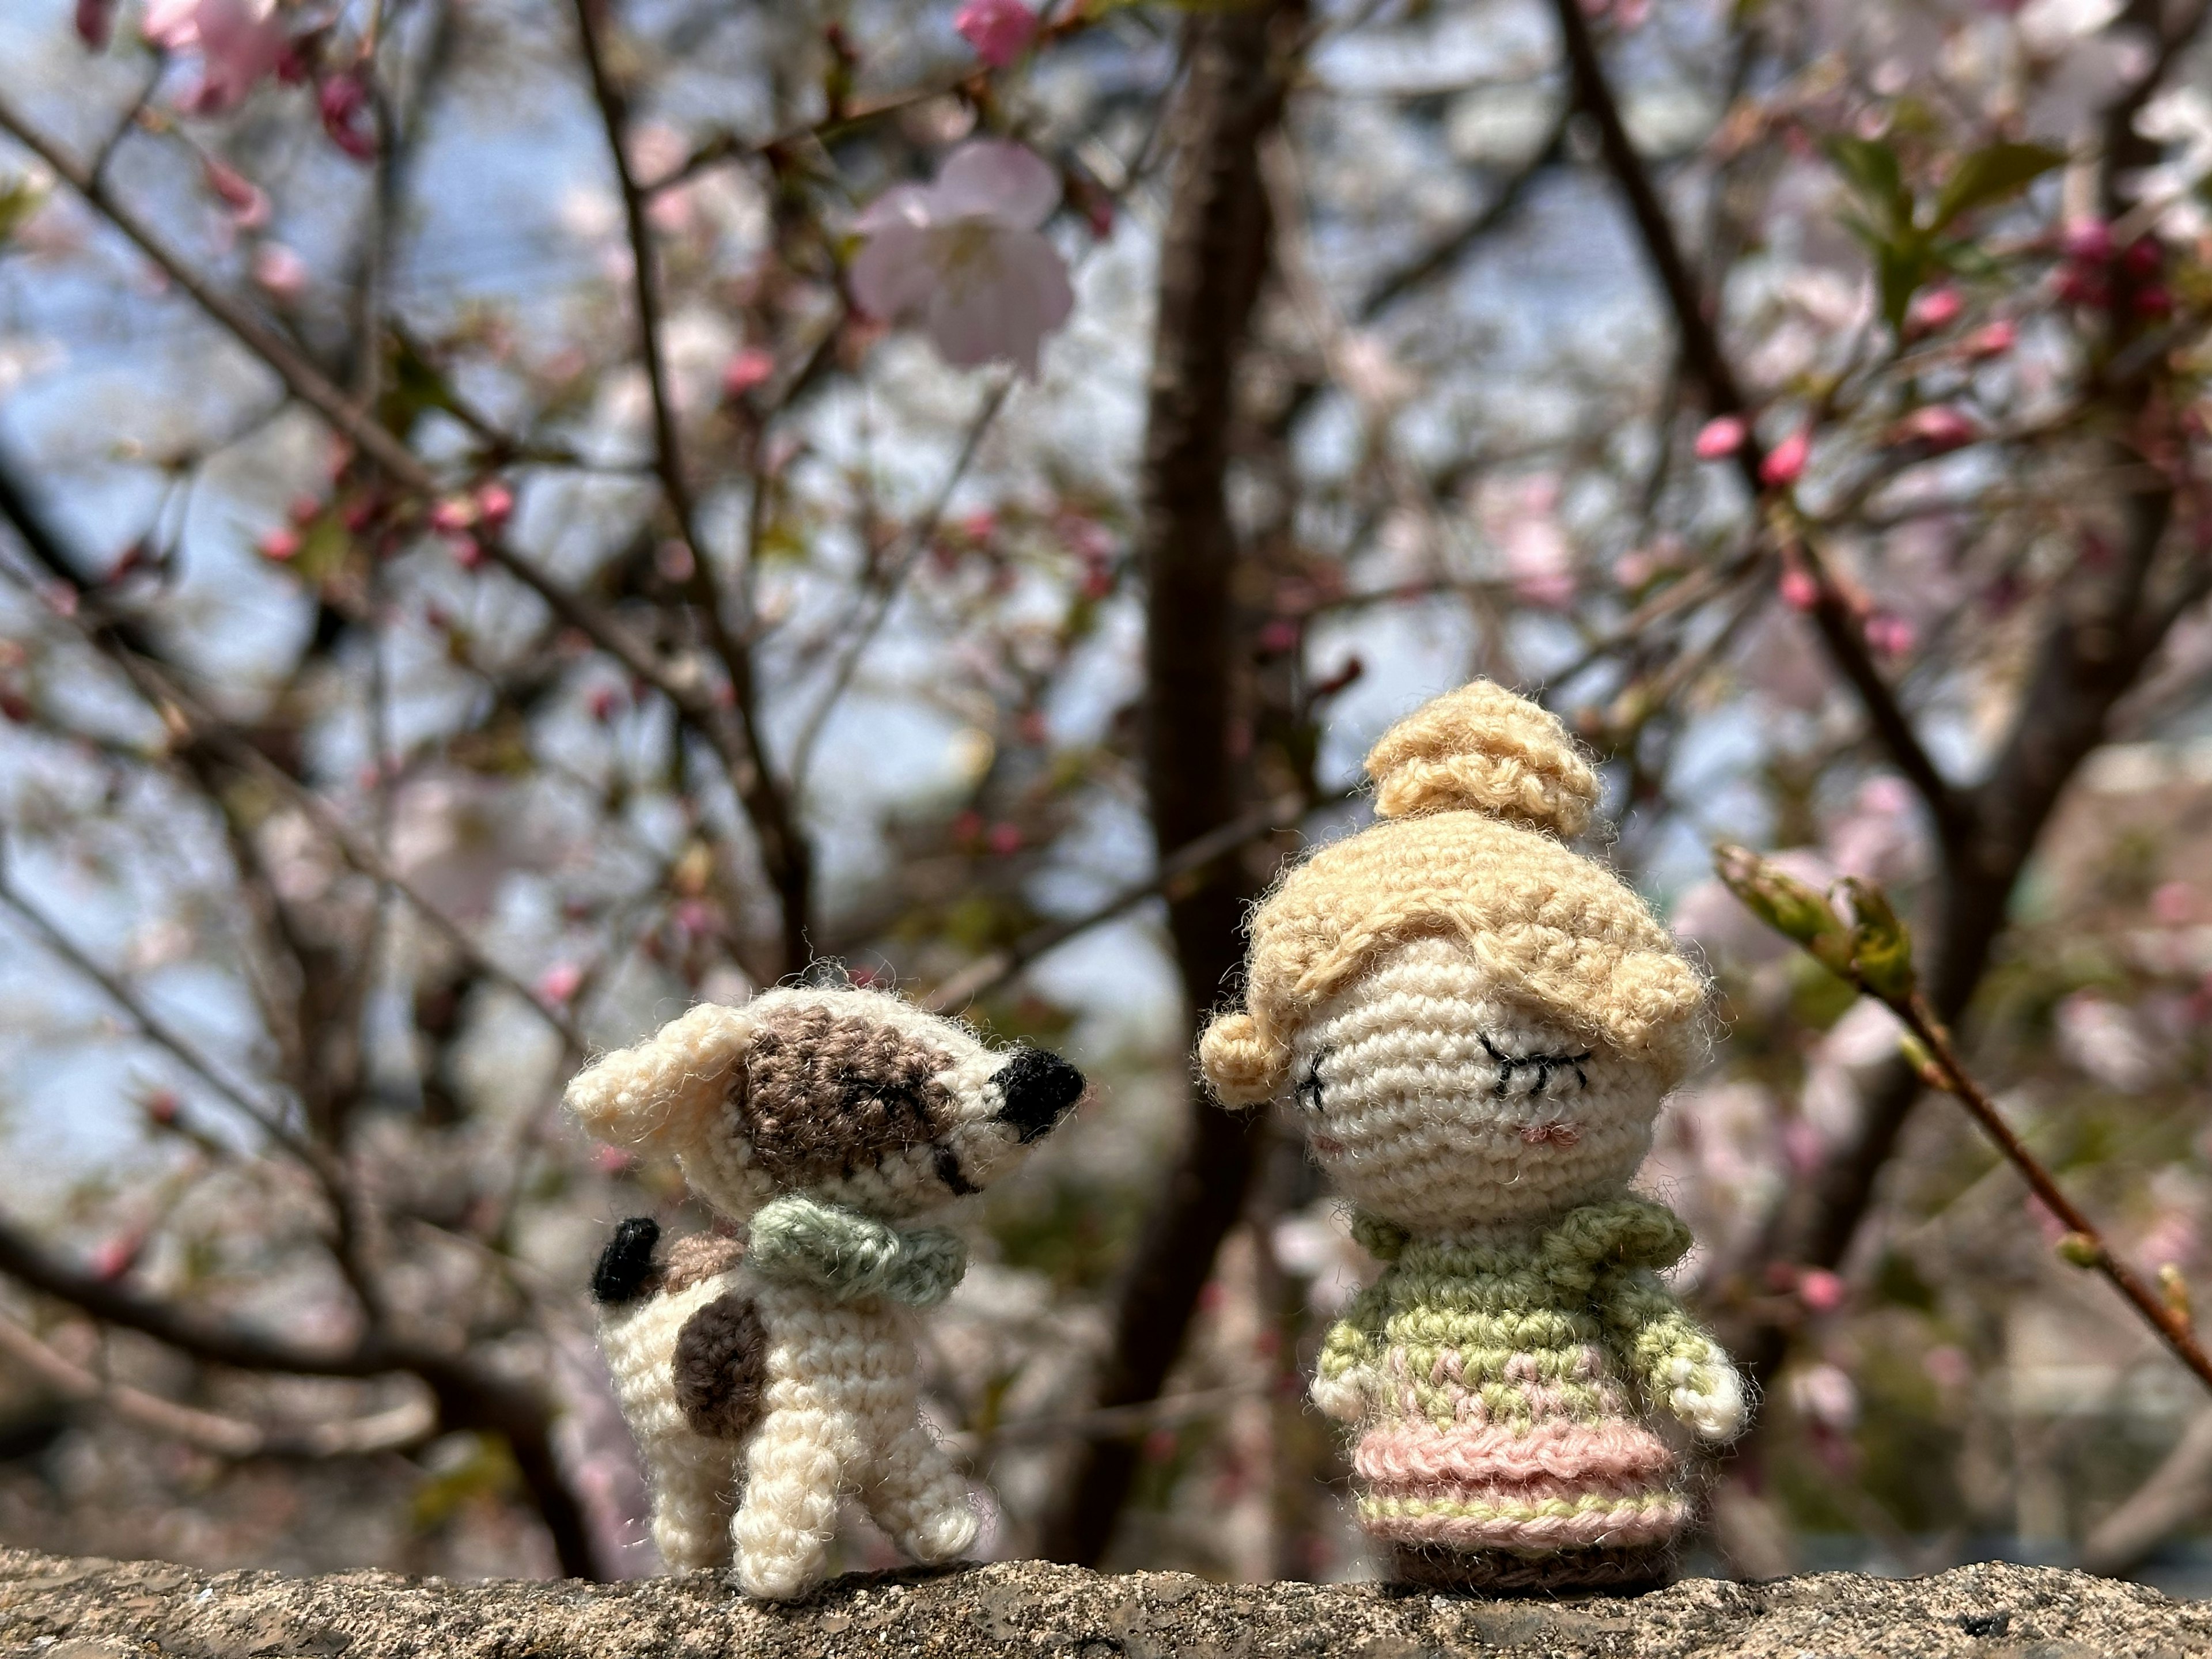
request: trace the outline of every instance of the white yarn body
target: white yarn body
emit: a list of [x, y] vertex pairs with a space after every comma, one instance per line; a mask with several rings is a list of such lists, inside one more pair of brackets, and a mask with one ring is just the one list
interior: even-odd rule
[[[756, 1597], [782, 1599], [802, 1594], [823, 1575], [841, 1497], [854, 1494], [904, 1553], [924, 1564], [956, 1559], [973, 1544], [980, 1522], [963, 1477], [919, 1418], [915, 1319], [906, 1309], [877, 1299], [843, 1304], [811, 1287], [763, 1279], [742, 1266], [698, 1284], [605, 1311], [599, 1340], [645, 1463], [653, 1496], [652, 1534], [669, 1569], [679, 1571], [719, 1566], [732, 1559], [740, 1586]], [[698, 1433], [678, 1404], [673, 1370], [677, 1339], [687, 1319], [732, 1290], [749, 1297], [768, 1334], [762, 1417], [742, 1440]]]
[[1620, 1053], [1595, 1035], [1504, 998], [1475, 951], [1457, 939], [1432, 936], [1397, 947], [1318, 1010], [1297, 1039], [1290, 1096], [1292, 1115], [1337, 1188], [1369, 1212], [1419, 1233], [1533, 1224], [1623, 1192], [1647, 1154], [1668, 1080], [1658, 1067]]

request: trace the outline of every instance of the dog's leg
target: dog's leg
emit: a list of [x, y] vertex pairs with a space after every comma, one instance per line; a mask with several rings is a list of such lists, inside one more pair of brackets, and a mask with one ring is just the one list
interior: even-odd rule
[[900, 1425], [886, 1427], [879, 1443], [879, 1470], [866, 1500], [872, 1516], [904, 1553], [919, 1563], [935, 1564], [956, 1559], [973, 1546], [980, 1528], [980, 1516], [970, 1501], [969, 1486], [944, 1449], [913, 1414], [908, 1407]]
[[744, 1497], [732, 1527], [738, 1580], [749, 1594], [768, 1599], [784, 1599], [804, 1594], [823, 1577], [834, 1534], [841, 1480], [852, 1455], [854, 1438], [847, 1416], [822, 1401], [818, 1389], [809, 1400], [769, 1410], [748, 1445]]
[[729, 1558], [730, 1515], [737, 1497], [738, 1466], [731, 1447], [702, 1443], [675, 1443], [662, 1440], [645, 1452], [653, 1499], [651, 1534], [667, 1568], [674, 1572], [719, 1566]]

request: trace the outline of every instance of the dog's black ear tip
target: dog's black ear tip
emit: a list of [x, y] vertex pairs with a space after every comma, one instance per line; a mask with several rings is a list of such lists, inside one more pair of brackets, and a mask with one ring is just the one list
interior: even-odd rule
[[592, 1299], [602, 1305], [619, 1304], [635, 1299], [655, 1270], [653, 1257], [660, 1231], [658, 1223], [649, 1217], [629, 1218], [617, 1224], [614, 1234], [599, 1257], [590, 1283]]

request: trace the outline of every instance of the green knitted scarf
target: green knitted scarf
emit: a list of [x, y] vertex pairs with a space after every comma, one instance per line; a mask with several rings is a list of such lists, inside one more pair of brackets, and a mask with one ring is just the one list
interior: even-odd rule
[[818, 1287], [839, 1301], [854, 1302], [880, 1297], [918, 1309], [933, 1307], [945, 1301], [966, 1272], [966, 1248], [957, 1235], [933, 1227], [905, 1231], [857, 1212], [798, 1195], [773, 1200], [757, 1212], [751, 1219], [746, 1260], [755, 1271], [770, 1278]]

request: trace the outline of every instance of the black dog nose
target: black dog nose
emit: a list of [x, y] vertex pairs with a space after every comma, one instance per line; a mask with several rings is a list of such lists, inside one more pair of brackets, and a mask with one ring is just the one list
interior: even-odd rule
[[1024, 1048], [993, 1076], [1004, 1102], [999, 1119], [1015, 1127], [1023, 1143], [1031, 1142], [1048, 1133], [1074, 1104], [1085, 1088], [1085, 1080], [1079, 1069], [1056, 1055], [1042, 1050]]

